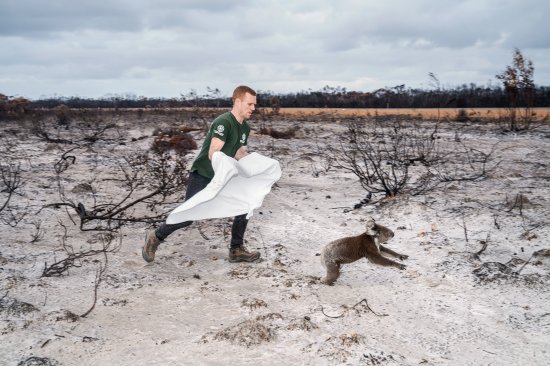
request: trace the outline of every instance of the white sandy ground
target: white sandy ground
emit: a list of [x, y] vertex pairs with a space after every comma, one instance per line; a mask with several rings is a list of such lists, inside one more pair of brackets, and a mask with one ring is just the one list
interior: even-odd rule
[[[260, 251], [264, 261], [251, 264], [230, 264], [226, 259], [230, 219], [203, 221], [173, 235], [160, 246], [155, 262], [147, 265], [140, 256], [146, 225], [139, 224], [124, 226], [121, 249], [108, 255], [107, 270], [99, 287], [96, 308], [85, 318], [71, 316], [84, 314], [93, 304], [95, 274], [102, 256], [91, 257], [61, 277], [40, 277], [45, 264], [67, 256], [61, 248], [62, 223], [68, 227], [68, 243], [76, 250], [97, 246], [98, 233], [81, 231], [71, 222], [65, 209], [48, 208], [36, 213], [42, 205], [60, 201], [53, 166], [67, 146], [45, 143], [15, 123], [1, 125], [3, 154], [21, 164], [25, 184], [13, 204], [32, 207], [32, 212], [16, 228], [0, 224], [0, 365], [495, 365], [548, 365], [550, 361], [550, 256], [534, 256], [517, 277], [500, 275], [495, 264], [482, 267], [482, 263], [500, 262], [518, 271], [536, 250], [549, 249], [550, 224], [550, 129], [546, 127], [524, 134], [501, 134], [495, 126], [480, 129], [473, 125], [466, 129], [462, 138], [482, 146], [500, 141], [496, 155], [503, 162], [485, 181], [453, 183], [445, 189], [415, 197], [396, 197], [348, 211], [366, 195], [355, 176], [332, 167], [325, 173], [316, 145], [335, 144], [334, 137], [345, 129], [339, 121], [275, 122], [274, 127], [300, 126], [300, 139], [278, 140], [254, 133], [250, 148], [280, 160], [284, 175], [248, 224], [247, 246]], [[319, 285], [318, 278], [324, 274], [317, 254], [330, 240], [361, 233], [369, 215], [396, 232], [388, 247], [409, 256], [406, 270], [376, 266], [365, 259], [343, 267], [343, 273], [334, 286]], [[85, 193], [71, 193], [72, 188], [114, 169], [104, 157], [149, 148], [152, 130], [160, 123], [131, 121], [119, 124], [125, 145], [99, 141], [91, 149], [78, 151], [77, 161], [60, 175], [68, 197], [88, 202]], [[521, 207], [506, 212], [504, 203], [521, 194], [529, 200]], [[33, 222], [40, 222], [45, 237], [32, 244]], [[113, 183], [99, 180], [93, 183], [99, 193], [108, 194]], [[488, 246], [477, 261], [472, 256], [488, 238]], [[455, 132], [443, 129], [441, 135], [451, 141]], [[478, 277], [473, 272], [479, 267], [486, 269]], [[316, 141], [302, 137], [316, 135]], [[479, 280], [484, 273], [488, 281]]]

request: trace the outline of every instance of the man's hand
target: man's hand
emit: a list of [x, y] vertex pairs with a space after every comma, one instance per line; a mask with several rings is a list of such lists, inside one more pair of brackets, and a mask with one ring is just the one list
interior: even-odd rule
[[246, 146], [241, 146], [237, 151], [234, 158], [237, 160], [239, 160], [245, 156], [249, 154], [248, 153]]

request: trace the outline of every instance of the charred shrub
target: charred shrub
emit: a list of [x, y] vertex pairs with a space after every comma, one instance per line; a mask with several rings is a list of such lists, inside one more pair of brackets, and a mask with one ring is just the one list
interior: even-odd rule
[[271, 127], [261, 127], [259, 131], [259, 134], [266, 135], [268, 135], [276, 139], [290, 139], [295, 137], [297, 129], [296, 127], [291, 127], [285, 130], [281, 130], [281, 131], [275, 129]]
[[154, 131], [153, 135], [157, 135], [156, 136], [150, 149], [157, 153], [164, 153], [172, 150], [181, 155], [197, 148], [197, 144], [193, 138], [188, 132], [192, 129], [182, 128], [180, 129], [167, 129], [163, 130], [159, 129]]
[[466, 110], [464, 109], [459, 109], [455, 118], [455, 121], [460, 122], [466, 122], [470, 121], [470, 118]]
[[59, 125], [66, 125], [69, 123], [70, 119], [70, 110], [68, 106], [64, 104], [60, 104], [54, 108], [54, 114]]

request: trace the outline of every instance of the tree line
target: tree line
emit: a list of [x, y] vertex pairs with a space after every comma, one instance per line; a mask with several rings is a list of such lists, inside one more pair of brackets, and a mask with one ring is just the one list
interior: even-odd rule
[[[258, 107], [285, 108], [289, 107], [298, 108], [476, 108], [490, 107], [495, 108], [510, 107], [509, 98], [505, 88], [490, 86], [481, 86], [471, 83], [452, 88], [436, 88], [427, 90], [414, 88], [407, 88], [404, 84], [392, 87], [378, 89], [371, 92], [349, 91], [345, 88], [326, 86], [319, 90], [315, 91], [310, 90], [293, 93], [278, 93], [259, 91], [258, 96]], [[230, 98], [226, 98], [210, 93], [200, 95], [193, 91], [178, 98], [154, 98], [138, 97], [130, 95], [118, 95], [95, 99], [76, 97], [54, 97], [32, 101], [29, 107], [33, 108], [53, 108], [61, 104], [65, 105], [70, 108], [167, 108], [190, 107], [220, 107], [227, 108], [231, 106]], [[550, 107], [550, 87], [544, 86], [538, 86], [533, 89], [532, 99], [528, 102], [533, 107]], [[518, 107], [522, 106], [528, 101], [518, 101]]]

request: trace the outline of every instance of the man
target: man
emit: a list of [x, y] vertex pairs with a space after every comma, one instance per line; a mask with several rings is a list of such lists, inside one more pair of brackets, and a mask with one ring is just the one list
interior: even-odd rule
[[[189, 199], [208, 185], [214, 176], [214, 171], [212, 165], [212, 156], [215, 152], [220, 151], [229, 156], [239, 160], [248, 154], [246, 146], [250, 130], [246, 120], [250, 118], [255, 108], [257, 100], [255, 91], [247, 86], [238, 86], [234, 91], [232, 96], [233, 106], [231, 110], [217, 117], [210, 127], [200, 152], [193, 163], [190, 171], [185, 199]], [[248, 221], [245, 214], [234, 217], [229, 253], [229, 262], [252, 262], [260, 259], [260, 253], [248, 251], [243, 245], [244, 241], [244, 235]], [[182, 223], [172, 224], [164, 223], [157, 228], [147, 232], [145, 245], [142, 250], [142, 256], [147, 263], [154, 260], [156, 251], [161, 242], [165, 240], [170, 234], [179, 229], [189, 226], [193, 221], [187, 221]]]

